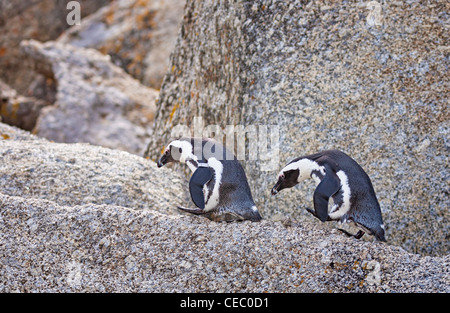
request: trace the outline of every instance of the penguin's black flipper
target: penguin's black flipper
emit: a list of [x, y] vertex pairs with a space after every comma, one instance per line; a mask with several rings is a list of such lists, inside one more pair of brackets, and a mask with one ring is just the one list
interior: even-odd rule
[[[308, 207], [306, 208], [307, 212], [311, 213], [312, 215], [317, 217], [316, 214], [315, 210], [312, 209]], [[328, 221], [333, 221], [328, 215], [327, 220]]]
[[196, 209], [187, 208], [179, 206], [177, 206], [178, 209], [182, 211], [190, 213], [196, 215], [201, 215], [206, 213], [203, 209], [195, 208]]
[[314, 203], [315, 215], [323, 222], [327, 221], [328, 217], [328, 204], [329, 198], [337, 192], [340, 188], [340, 181], [335, 172], [328, 164], [324, 164], [326, 172], [324, 177], [315, 190], [314, 195]]
[[202, 166], [197, 168], [193, 174], [189, 182], [189, 187], [191, 198], [195, 205], [199, 208], [203, 210], [205, 207], [205, 202], [203, 190], [203, 186], [212, 179], [213, 175], [213, 171], [211, 168]]

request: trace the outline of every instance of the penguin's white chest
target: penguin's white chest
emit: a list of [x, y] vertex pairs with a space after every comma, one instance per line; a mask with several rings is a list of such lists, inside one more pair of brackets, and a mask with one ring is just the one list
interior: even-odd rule
[[208, 160], [208, 164], [214, 171], [214, 186], [208, 186], [208, 184], [204, 184], [203, 190], [205, 202], [205, 206], [204, 210], [209, 211], [215, 208], [219, 203], [220, 198], [219, 189], [222, 179], [223, 167], [222, 163], [215, 158], [211, 158]]

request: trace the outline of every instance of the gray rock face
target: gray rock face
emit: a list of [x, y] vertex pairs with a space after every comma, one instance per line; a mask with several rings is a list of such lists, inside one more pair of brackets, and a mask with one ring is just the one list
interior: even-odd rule
[[0, 123], [0, 276], [1, 292], [207, 292], [349, 292], [450, 292], [449, 257], [424, 257], [408, 253], [399, 247], [350, 239], [336, 230], [321, 224], [286, 220], [282, 223], [273, 221], [233, 223], [215, 223], [204, 218], [180, 215], [171, 209], [184, 201], [180, 177], [170, 169], [157, 169], [154, 163], [128, 153], [84, 144], [69, 144], [51, 143]]
[[23, 51], [35, 61], [34, 66], [37, 71], [49, 77], [53, 77], [57, 82], [57, 91], [55, 104], [42, 110], [39, 116], [34, 132], [38, 135], [57, 142], [86, 142], [107, 147], [111, 147], [142, 155], [145, 148], [145, 144], [150, 138], [150, 125], [152, 124], [155, 110], [155, 102], [158, 94], [156, 90], [145, 87], [118, 67], [110, 63], [110, 58], [93, 49], [78, 48], [70, 45], [53, 42], [42, 43], [31, 40], [21, 43]]
[[82, 21], [81, 25], [70, 28], [58, 38], [58, 42], [67, 43], [80, 47], [94, 48], [106, 54], [110, 55], [113, 63], [123, 68], [126, 72], [146, 85], [156, 89], [160, 88], [162, 80], [168, 69], [169, 56], [174, 47], [178, 33], [181, 20], [183, 15], [184, 1], [176, 0], [154, 1], [142, 1], [134, 0], [128, 1], [118, 0], [110, 3]]
[[[131, 207], [136, 210], [150, 209], [167, 213], [176, 212], [176, 205], [182, 205], [186, 200], [185, 179], [168, 169], [158, 169], [154, 163], [123, 151], [113, 150], [87, 144], [55, 144], [33, 136], [0, 123], [0, 192], [8, 195], [49, 200], [64, 206], [82, 205], [87, 203], [104, 204]], [[119, 163], [117, 161], [123, 158], [127, 161]]]
[[34, 127], [40, 111], [45, 106], [49, 104], [44, 101], [32, 97], [25, 97], [17, 93], [18, 92], [2, 81], [0, 79], [0, 117], [2, 122], [19, 127], [26, 130], [31, 131]]
[[140, 211], [116, 206], [87, 204], [82, 206], [64, 207], [49, 201], [8, 196], [0, 194], [1, 213], [0, 231], [2, 242], [0, 249], [1, 275], [0, 290], [27, 292], [73, 292], [77, 291], [102, 292], [305, 292], [449, 292], [449, 257], [422, 257], [410, 254], [399, 248], [380, 244], [350, 240], [333, 230], [310, 223], [285, 227], [281, 223], [265, 221], [258, 223], [246, 222], [229, 224], [212, 222], [202, 218], [174, 216], [162, 214], [149, 210]]
[[349, 238], [324, 224], [305, 222], [299, 223], [292, 220], [232, 223], [216, 223], [200, 217], [180, 215], [172, 208], [183, 203], [186, 186], [182, 178], [170, 169], [157, 169], [155, 163], [128, 153], [85, 144], [70, 144], [52, 143], [0, 123], [0, 292], [265, 292], [450, 292], [449, 255], [442, 257], [421, 256], [408, 253], [401, 248], [378, 242], [366, 242]]
[[[43, 79], [43, 76], [29, 70], [29, 62], [20, 51], [20, 42], [25, 39], [32, 39], [42, 41], [54, 40], [66, 29], [70, 27], [67, 21], [67, 15], [69, 12], [67, 5], [70, 0], [48, 0], [44, 1], [36, 0], [24, 0], [19, 2], [7, 0], [0, 0], [0, 32], [2, 35], [0, 38], [0, 78], [21, 94], [27, 96], [33, 96], [43, 98], [51, 98], [53, 93], [53, 86], [54, 82], [49, 79]], [[77, 0], [80, 5], [80, 12], [82, 18], [94, 12], [110, 1], [107, 0], [100, 0], [96, 1], [84, 0]]]
[[[445, 23], [447, 16], [444, 1], [405, 3], [350, 2], [325, 5], [310, 1], [290, 1], [221, 2], [188, 0], [179, 39], [171, 60], [171, 65], [162, 87], [154, 132], [149, 148], [151, 158], [156, 159], [175, 126], [183, 124], [193, 128], [193, 117], [202, 117], [205, 125], [218, 125], [224, 131], [227, 125], [278, 125], [280, 142], [271, 144], [273, 154], [279, 148], [278, 169], [295, 157], [327, 149], [340, 149], [354, 158], [370, 176], [380, 203], [385, 222], [388, 242], [401, 246], [409, 251], [429, 255], [447, 254], [449, 250], [450, 212], [448, 206], [448, 161], [449, 157], [448, 74], [447, 60], [449, 36]], [[304, 220], [304, 207], [312, 205], [312, 182], [273, 198], [269, 194], [278, 171], [264, 172], [260, 156], [257, 161], [244, 161], [254, 198], [264, 217], [269, 218], [287, 214]]]

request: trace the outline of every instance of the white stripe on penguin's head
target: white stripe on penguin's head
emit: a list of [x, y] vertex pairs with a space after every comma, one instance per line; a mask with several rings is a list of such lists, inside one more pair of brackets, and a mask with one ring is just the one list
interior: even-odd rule
[[177, 160], [182, 163], [186, 163], [188, 160], [192, 160], [197, 161], [197, 157], [194, 155], [193, 151], [193, 147], [191, 143], [187, 141], [181, 140], [173, 140], [168, 146], [166, 150], [170, 149], [170, 150], [172, 154], [172, 159]]
[[278, 177], [279, 177], [292, 170], [300, 170], [299, 175], [297, 181], [298, 182], [300, 182], [306, 179], [311, 177], [311, 173], [313, 170], [317, 170], [321, 171], [322, 174], [326, 174], [324, 172], [324, 168], [314, 161], [311, 160], [306, 158], [304, 158], [290, 163], [281, 170]]

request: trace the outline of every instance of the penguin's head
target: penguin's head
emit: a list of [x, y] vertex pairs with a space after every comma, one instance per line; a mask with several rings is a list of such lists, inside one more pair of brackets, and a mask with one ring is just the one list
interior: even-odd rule
[[277, 182], [273, 187], [271, 191], [272, 196], [277, 194], [277, 193], [283, 189], [288, 188], [294, 187], [298, 182], [299, 175], [300, 173], [300, 169], [293, 169], [285, 168], [279, 173]]
[[[300, 157], [293, 160], [286, 165], [280, 172], [278, 176], [278, 180], [272, 189], [271, 193], [273, 195], [277, 194], [280, 190], [293, 187], [297, 184], [306, 179], [311, 177], [312, 170], [316, 170], [322, 172], [323, 170], [315, 161], [307, 157]], [[324, 175], [324, 171], [322, 174]]]
[[193, 154], [193, 147], [191, 142], [183, 139], [178, 139], [180, 140], [175, 140], [171, 141], [164, 151], [163, 155], [160, 158], [157, 163], [157, 167], [161, 167], [168, 163], [173, 162], [178, 162], [185, 163], [189, 160], [193, 160], [197, 161], [197, 157]]

